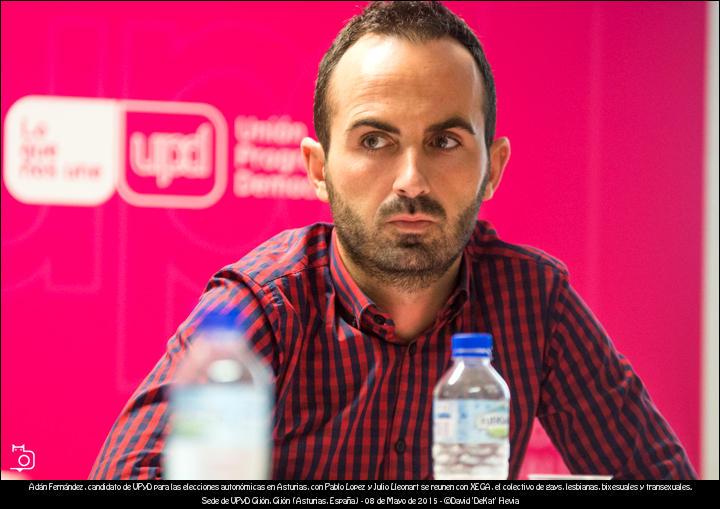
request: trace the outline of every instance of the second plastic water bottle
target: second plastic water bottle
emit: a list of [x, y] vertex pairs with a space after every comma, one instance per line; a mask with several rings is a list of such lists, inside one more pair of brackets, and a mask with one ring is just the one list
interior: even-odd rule
[[452, 366], [437, 383], [434, 393], [433, 414], [433, 454], [434, 476], [437, 480], [507, 479], [510, 448], [509, 443], [509, 411], [510, 393], [506, 383], [490, 364], [492, 357], [492, 335], [483, 333], [469, 334], [455, 334], [452, 339]]
[[271, 413], [274, 395], [270, 370], [256, 357], [237, 328], [237, 312], [225, 313], [209, 312], [196, 331], [186, 357], [179, 368], [170, 392], [171, 430], [165, 448], [165, 479], [268, 479], [270, 474], [271, 448]]

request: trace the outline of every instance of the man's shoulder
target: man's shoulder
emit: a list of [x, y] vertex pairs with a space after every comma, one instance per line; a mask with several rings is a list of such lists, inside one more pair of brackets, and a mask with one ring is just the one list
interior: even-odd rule
[[501, 239], [490, 222], [483, 220], [478, 220], [468, 245], [467, 251], [473, 260], [478, 262], [491, 259], [502, 258], [527, 262], [541, 269], [548, 269], [567, 277], [568, 269], [562, 261], [535, 247], [526, 245], [509, 243]]
[[259, 245], [236, 262], [223, 269], [249, 278], [259, 285], [264, 286], [280, 278], [328, 265], [328, 255], [333, 224], [325, 223], [315, 223], [304, 227], [286, 230], [281, 232]]

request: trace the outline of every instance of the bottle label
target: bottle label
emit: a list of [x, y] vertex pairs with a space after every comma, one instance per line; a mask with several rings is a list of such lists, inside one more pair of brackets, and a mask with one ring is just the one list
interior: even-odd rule
[[468, 444], [503, 443], [509, 438], [509, 402], [502, 400], [435, 400], [433, 409], [434, 419], [433, 427], [434, 443], [439, 444]]
[[206, 479], [210, 478], [241, 479], [262, 479], [269, 475], [272, 424], [271, 420], [272, 400], [272, 391], [250, 386], [246, 387], [230, 384], [208, 384], [179, 387], [173, 391], [170, 398], [172, 409], [171, 431], [166, 446], [166, 479]]

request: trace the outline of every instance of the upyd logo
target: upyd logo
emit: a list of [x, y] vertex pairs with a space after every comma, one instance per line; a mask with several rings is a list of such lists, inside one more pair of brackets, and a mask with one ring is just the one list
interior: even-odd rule
[[167, 188], [175, 178], [182, 177], [194, 179], [206, 179], [212, 175], [212, 129], [209, 123], [205, 122], [198, 127], [197, 132], [184, 135], [180, 133], [153, 133], [148, 136], [143, 133], [135, 132], [130, 136], [129, 147], [129, 164], [133, 171], [140, 176], [155, 177], [158, 188], [163, 189]]
[[227, 128], [224, 118], [218, 110], [206, 104], [153, 101], [123, 101], [125, 142], [120, 152], [121, 158], [118, 191], [127, 202], [140, 207], [207, 208], [216, 203], [225, 192], [227, 181]]
[[206, 208], [212, 206], [222, 197], [227, 185], [227, 125], [221, 113], [210, 105], [198, 103], [80, 98], [52, 96], [26, 96], [15, 102], [6, 115], [4, 125], [3, 178], [10, 194], [23, 203], [43, 205], [96, 206], [108, 200], [117, 189], [122, 198], [130, 204], [141, 207], [185, 208]]

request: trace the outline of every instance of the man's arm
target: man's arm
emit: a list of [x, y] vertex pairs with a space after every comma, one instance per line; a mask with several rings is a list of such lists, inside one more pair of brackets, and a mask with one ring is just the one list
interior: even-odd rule
[[569, 284], [566, 278], [562, 276], [551, 313], [551, 334], [546, 349], [545, 370], [538, 417], [572, 473], [612, 475], [614, 479], [693, 479], [697, 475], [676, 435], [655, 406], [641, 380], [633, 370], [628, 360], [616, 351], [610, 339], [596, 318]]
[[168, 342], [165, 354], [131, 397], [113, 426], [90, 473], [90, 479], [161, 479], [163, 474], [162, 452], [169, 429], [168, 392], [178, 366], [184, 359], [196, 328], [209, 309], [228, 310], [235, 308], [240, 310], [242, 328], [248, 341], [263, 360], [272, 368], [274, 373], [278, 372], [279, 355], [272, 328], [273, 322], [276, 318], [270, 294], [266, 294], [256, 283], [226, 269], [217, 274], [210, 282], [199, 303], [188, 318]]

